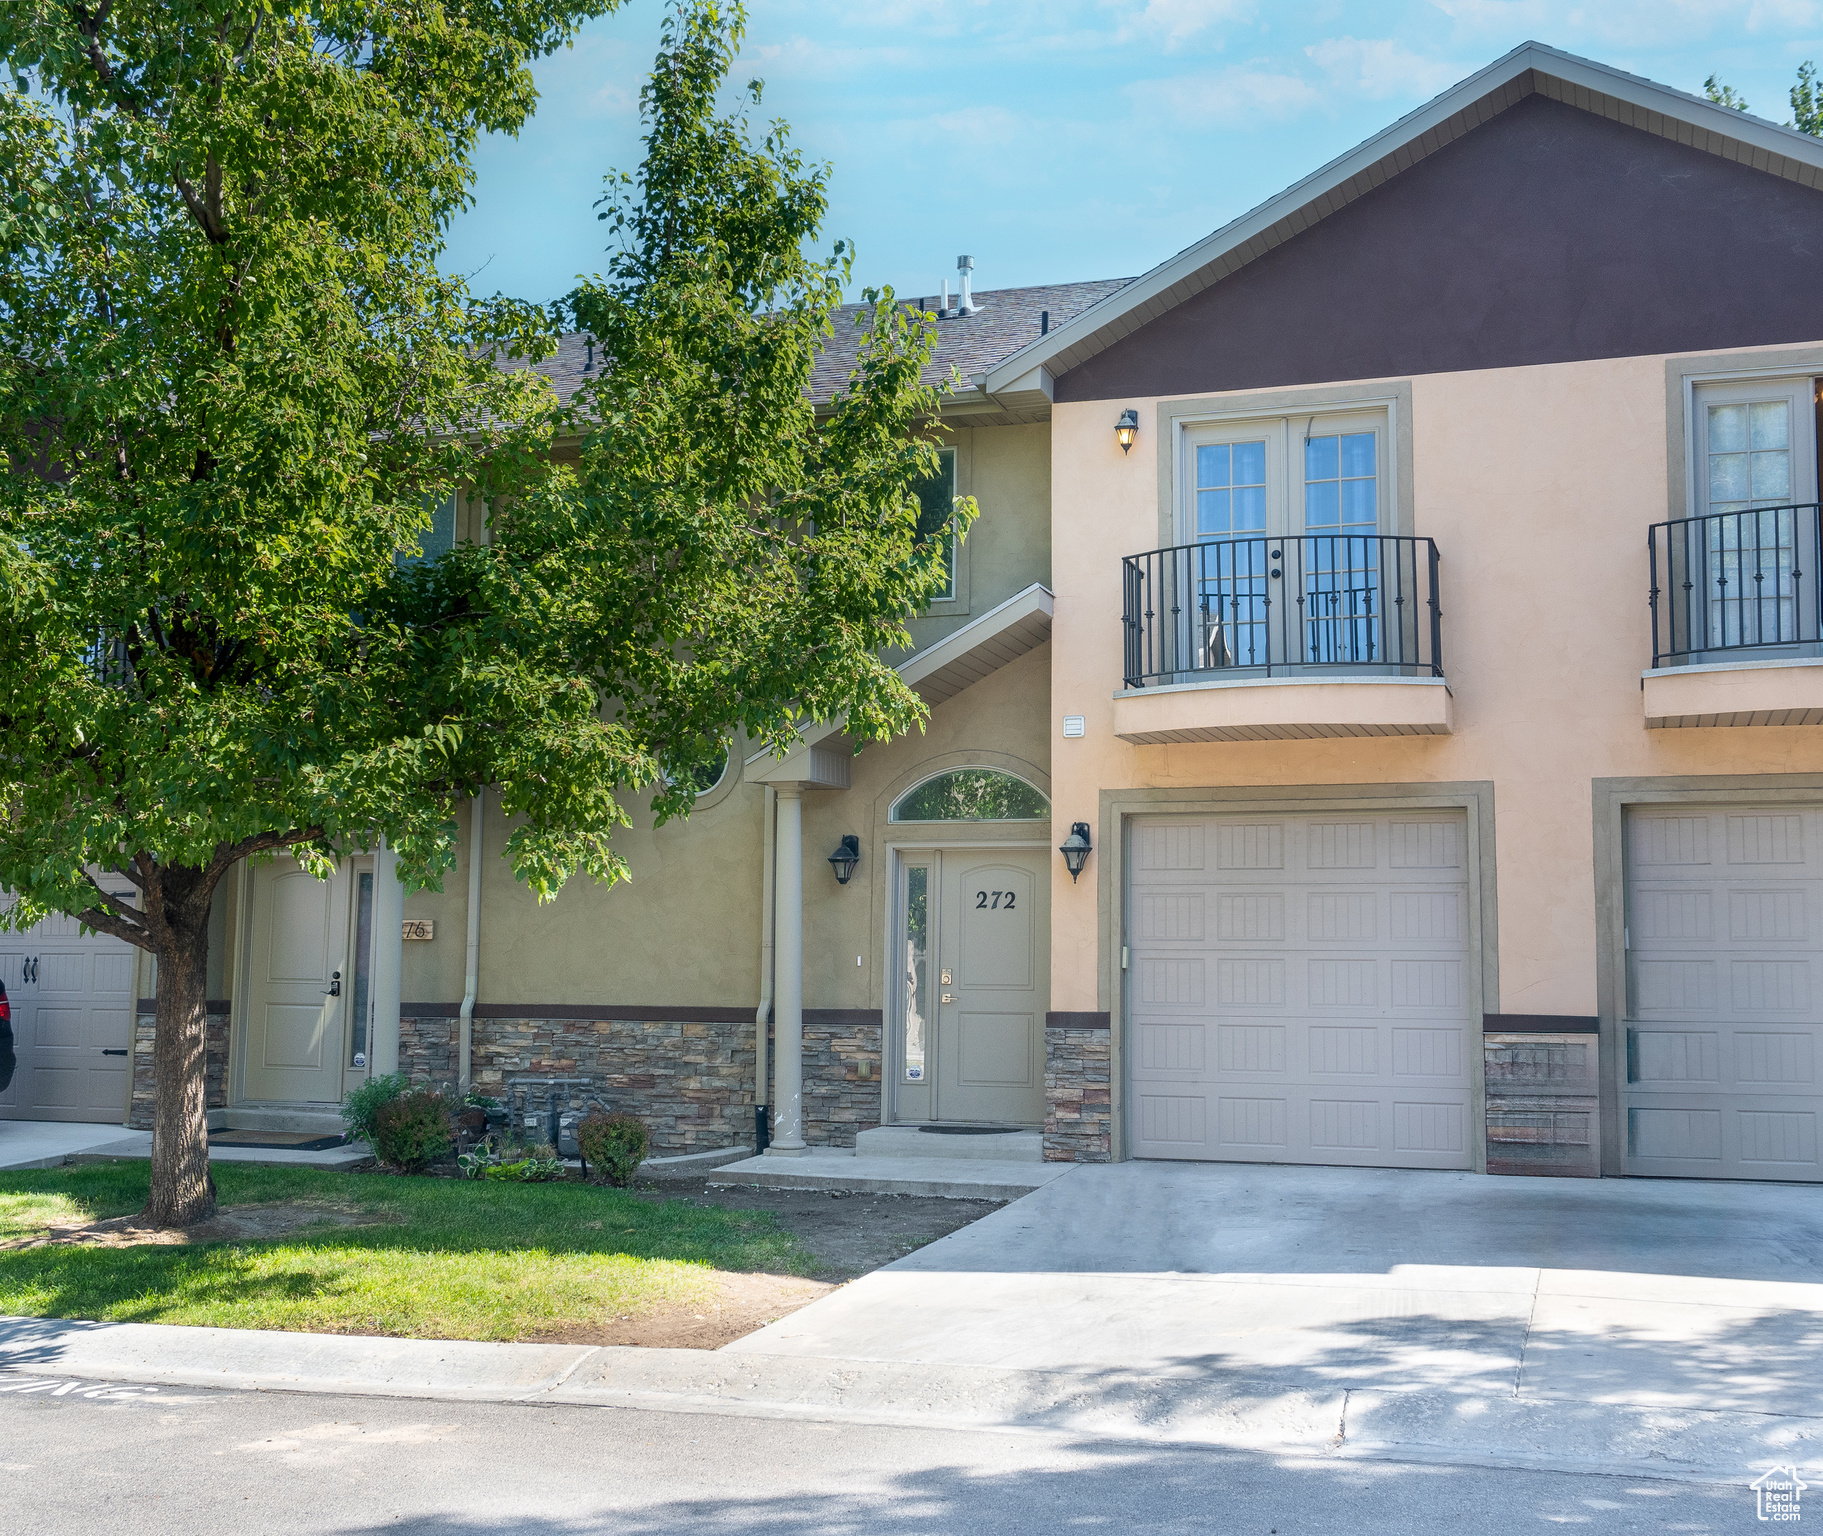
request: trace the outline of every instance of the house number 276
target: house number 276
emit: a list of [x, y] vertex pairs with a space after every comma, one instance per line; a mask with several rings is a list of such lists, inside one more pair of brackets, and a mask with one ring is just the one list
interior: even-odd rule
[[977, 890], [976, 909], [995, 910], [1015, 910], [1015, 893], [1011, 891], [993, 891]]

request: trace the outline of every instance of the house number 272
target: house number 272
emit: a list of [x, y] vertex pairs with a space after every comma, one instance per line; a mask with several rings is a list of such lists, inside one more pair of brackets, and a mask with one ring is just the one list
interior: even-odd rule
[[993, 891], [977, 890], [977, 909], [996, 910], [1015, 910], [1015, 893], [1011, 891]]

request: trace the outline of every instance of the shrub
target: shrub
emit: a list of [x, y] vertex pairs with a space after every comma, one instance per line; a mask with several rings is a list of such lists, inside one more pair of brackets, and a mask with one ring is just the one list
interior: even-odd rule
[[636, 1170], [645, 1157], [649, 1146], [649, 1136], [643, 1124], [637, 1117], [624, 1113], [607, 1114], [595, 1111], [582, 1120], [578, 1127], [577, 1138], [582, 1158], [590, 1170], [616, 1187], [630, 1187]]
[[374, 1145], [374, 1117], [381, 1107], [400, 1098], [409, 1087], [407, 1073], [373, 1076], [347, 1094], [340, 1111], [348, 1128], [346, 1135], [349, 1141], [364, 1141]]
[[382, 1164], [407, 1172], [417, 1172], [450, 1149], [455, 1138], [450, 1103], [442, 1094], [427, 1089], [401, 1095], [379, 1107], [373, 1117], [373, 1148]]

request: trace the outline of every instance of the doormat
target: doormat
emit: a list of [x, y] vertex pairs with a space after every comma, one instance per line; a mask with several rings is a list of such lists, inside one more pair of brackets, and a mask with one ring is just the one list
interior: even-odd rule
[[213, 1147], [278, 1148], [301, 1151], [322, 1151], [342, 1147], [345, 1139], [341, 1134], [323, 1135], [318, 1133], [223, 1129], [209, 1133], [209, 1145]]
[[936, 1124], [926, 1124], [919, 1127], [921, 1133], [945, 1135], [997, 1135], [1016, 1134], [1018, 1128], [1010, 1126], [983, 1126]]

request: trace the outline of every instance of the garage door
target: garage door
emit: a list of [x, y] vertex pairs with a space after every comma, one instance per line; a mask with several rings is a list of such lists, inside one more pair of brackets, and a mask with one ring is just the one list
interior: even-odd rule
[[18, 1066], [13, 1083], [0, 1097], [0, 1118], [122, 1123], [125, 1118], [132, 1059], [134, 951], [119, 939], [83, 933], [72, 919], [56, 915], [24, 933], [0, 933], [0, 973], [11, 1001]]
[[1633, 1174], [1795, 1180], [1823, 1180], [1819, 1161], [1817, 1064], [1823, 1029], [1823, 807], [1773, 810], [1678, 806], [1630, 812], [1627, 838], [1629, 1019], [1626, 1026], [1625, 1125], [1627, 1168]]
[[1148, 818], [1135, 822], [1130, 840], [1128, 1016], [1131, 1148], [1135, 1156], [1450, 1169], [1470, 1167], [1471, 1048], [1478, 1037], [1478, 993], [1470, 978], [1465, 816], [1407, 815]]

